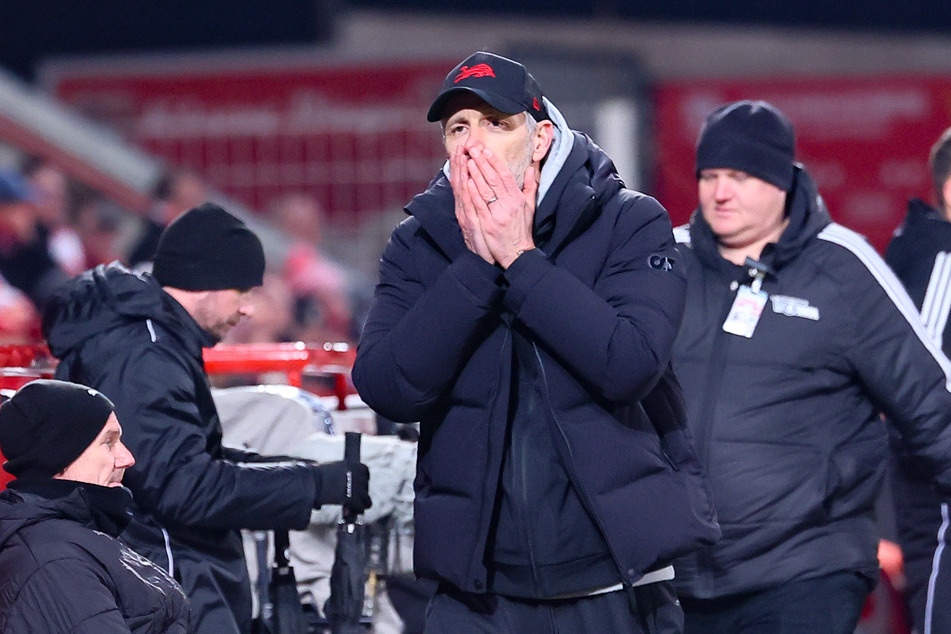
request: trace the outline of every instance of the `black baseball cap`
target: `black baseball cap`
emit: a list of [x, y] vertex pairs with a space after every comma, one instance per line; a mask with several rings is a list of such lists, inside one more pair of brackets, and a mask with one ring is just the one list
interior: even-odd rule
[[473, 93], [501, 112], [508, 114], [528, 112], [538, 121], [549, 119], [539, 84], [521, 63], [509, 59], [489, 52], [479, 51], [464, 60], [446, 76], [441, 91], [429, 109], [427, 119], [431, 122], [440, 121], [443, 117], [445, 106], [454, 95], [464, 92]]

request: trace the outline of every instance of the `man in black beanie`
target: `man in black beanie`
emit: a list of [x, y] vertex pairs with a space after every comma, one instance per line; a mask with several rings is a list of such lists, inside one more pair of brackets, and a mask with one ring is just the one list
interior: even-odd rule
[[188, 601], [179, 585], [161, 568], [137, 554], [116, 539], [129, 521], [130, 492], [121, 485], [125, 470], [134, 465], [134, 458], [122, 441], [122, 430], [109, 399], [97, 391], [81, 385], [53, 380], [37, 380], [25, 385], [7, 402], [0, 406], [0, 450], [7, 459], [3, 469], [16, 477], [0, 495], [0, 588], [0, 620], [4, 632], [56, 633], [85, 631], [89, 632], [186, 633], [189, 620]]
[[112, 399], [126, 428], [125, 440], [138, 459], [125, 478], [134, 496], [133, 519], [124, 537], [136, 550], [166, 568], [181, 584], [191, 600], [194, 631], [207, 634], [248, 633], [251, 628], [251, 593], [239, 529], [302, 529], [308, 524], [311, 510], [323, 504], [346, 504], [358, 512], [369, 506], [367, 468], [349, 472], [342, 461], [319, 465], [286, 462], [267, 469], [249, 463], [275, 460], [221, 446], [221, 425], [203, 366], [202, 349], [217, 344], [236, 323], [253, 313], [250, 291], [262, 284], [265, 262], [261, 242], [242, 221], [215, 204], [206, 203], [181, 215], [166, 228], [159, 241], [152, 274], [134, 275], [118, 264], [101, 265], [77, 278], [57, 297], [44, 316], [44, 333], [54, 355], [60, 359], [56, 377], [94, 386]]
[[802, 633], [852, 633], [879, 572], [874, 508], [887, 462], [884, 410], [901, 432], [908, 452], [946, 495], [951, 489], [951, 365], [922, 329], [914, 307], [894, 275], [863, 237], [833, 222], [805, 168], [795, 162], [794, 127], [778, 109], [763, 101], [740, 101], [713, 110], [700, 130], [696, 158], [699, 204], [688, 227], [675, 229], [687, 271], [687, 305], [674, 350], [674, 365], [683, 386], [693, 436], [708, 469], [723, 539], [677, 561], [675, 583], [685, 612], [687, 634]]

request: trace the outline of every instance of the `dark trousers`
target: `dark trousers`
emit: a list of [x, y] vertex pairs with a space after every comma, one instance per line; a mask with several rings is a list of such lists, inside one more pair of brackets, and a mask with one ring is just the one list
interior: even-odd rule
[[682, 599], [685, 618], [685, 634], [852, 634], [859, 620], [865, 600], [872, 587], [872, 581], [854, 572], [842, 572], [823, 577], [793, 582], [769, 590], [708, 600]]
[[671, 584], [667, 582], [659, 582], [635, 588], [629, 593], [622, 590], [584, 598], [553, 600], [525, 600], [495, 595], [466, 593], [443, 586], [439, 588], [427, 607], [425, 634], [603, 634], [612, 633], [635, 634], [683, 634], [683, 615]]

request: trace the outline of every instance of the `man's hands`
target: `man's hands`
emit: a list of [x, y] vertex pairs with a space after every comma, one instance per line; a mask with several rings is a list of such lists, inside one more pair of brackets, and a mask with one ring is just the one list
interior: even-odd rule
[[488, 262], [507, 269], [520, 253], [534, 248], [532, 233], [537, 185], [534, 165], [529, 165], [524, 174], [524, 185], [520, 189], [506, 162], [483, 145], [479, 144], [466, 149], [463, 145], [455, 148], [450, 157], [450, 180], [455, 199], [455, 214], [468, 248]]

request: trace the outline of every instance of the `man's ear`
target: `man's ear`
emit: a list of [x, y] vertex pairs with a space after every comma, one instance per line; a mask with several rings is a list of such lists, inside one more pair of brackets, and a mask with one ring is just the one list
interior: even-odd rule
[[552, 122], [547, 120], [538, 123], [535, 130], [535, 136], [533, 143], [532, 162], [537, 162], [542, 160], [547, 154], [553, 141], [554, 129]]

